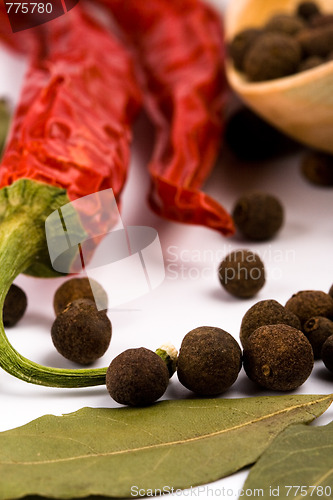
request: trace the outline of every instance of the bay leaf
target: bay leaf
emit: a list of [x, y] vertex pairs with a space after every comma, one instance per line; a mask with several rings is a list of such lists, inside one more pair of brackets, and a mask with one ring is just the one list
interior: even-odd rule
[[12, 500], [31, 495], [62, 499], [86, 497], [90, 495], [99, 495], [109, 497], [129, 497], [161, 489], [165, 491], [207, 483], [232, 473], [248, 464], [255, 462], [277, 434], [290, 424], [311, 421], [327, 409], [332, 401], [332, 396], [304, 395], [279, 396], [232, 399], [202, 399], [163, 401], [146, 408], [84, 408], [76, 412], [62, 416], [46, 415], [21, 427], [0, 433], [0, 499]]
[[300, 500], [304, 497], [327, 499], [333, 497], [333, 421], [329, 424], [324, 426], [307, 426], [300, 424], [290, 426], [278, 435], [252, 468], [243, 487], [244, 491], [252, 492], [256, 491], [262, 498], [272, 498]]

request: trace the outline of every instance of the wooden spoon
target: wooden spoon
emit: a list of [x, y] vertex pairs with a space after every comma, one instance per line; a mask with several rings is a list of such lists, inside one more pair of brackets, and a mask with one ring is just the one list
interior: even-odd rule
[[[266, 82], [252, 83], [246, 81], [245, 77], [236, 70], [231, 62], [227, 60], [227, 77], [232, 88], [242, 99], [251, 108], [269, 122], [290, 136], [311, 147], [328, 152], [333, 154], [333, 61], [327, 62], [313, 69], [294, 75]], [[228, 4], [225, 20], [226, 36], [227, 40], [231, 40], [233, 36], [245, 28], [263, 26], [270, 17], [277, 13], [293, 13], [301, 0], [231, 0]], [[333, 13], [333, 0], [316, 0], [323, 12]]]

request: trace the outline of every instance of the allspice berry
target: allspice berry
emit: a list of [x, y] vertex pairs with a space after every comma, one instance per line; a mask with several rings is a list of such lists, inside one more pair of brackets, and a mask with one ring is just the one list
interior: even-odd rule
[[333, 24], [333, 14], [319, 14], [311, 18], [310, 22], [310, 26], [313, 27], [319, 27]]
[[6, 296], [4, 303], [3, 310], [3, 323], [5, 327], [12, 327], [16, 325], [18, 321], [22, 318], [26, 310], [27, 306], [27, 297], [25, 293], [21, 288], [14, 284], [12, 284], [9, 289]]
[[322, 57], [318, 56], [310, 56], [302, 61], [299, 66], [298, 71], [301, 72], [305, 71], [310, 70], [319, 66], [325, 62], [325, 61]]
[[234, 155], [240, 160], [246, 162], [254, 162], [266, 160], [286, 153], [293, 150], [296, 144], [288, 137], [265, 120], [245, 106], [241, 106], [231, 114], [226, 123], [225, 134], [225, 142]]
[[301, 30], [305, 28], [306, 24], [302, 18], [293, 15], [285, 14], [278, 14], [269, 19], [264, 28], [268, 31], [283, 33], [289, 35], [294, 35]]
[[315, 16], [319, 14], [320, 14], [320, 9], [316, 2], [310, 1], [304, 1], [299, 4], [296, 11], [296, 15], [297, 15], [302, 18], [306, 21], [308, 21]]
[[268, 32], [259, 36], [254, 42], [246, 54], [244, 61], [244, 71], [250, 81], [257, 82], [275, 79], [290, 75], [296, 72], [301, 60], [301, 47], [299, 42], [291, 36], [282, 33]]
[[126, 350], [113, 359], [107, 371], [106, 378], [106, 386], [111, 397], [117, 402], [124, 405], [135, 406], [146, 406], [152, 404], [164, 394], [169, 382], [169, 371], [164, 361], [155, 353], [148, 349], [141, 347]]
[[265, 285], [265, 270], [264, 265], [259, 256], [250, 250], [243, 249], [234, 251], [227, 255], [220, 264], [218, 272], [220, 283], [228, 293], [240, 298], [249, 298], [254, 296]]
[[303, 331], [310, 343], [312, 347], [315, 359], [320, 359], [322, 347], [327, 338], [333, 335], [333, 322], [327, 318], [318, 316], [319, 317], [314, 317], [307, 320], [303, 327]]
[[291, 326], [297, 329], [301, 329], [301, 324], [299, 318], [294, 314], [288, 310], [275, 300], [264, 300], [256, 303], [246, 312], [242, 320], [240, 330], [240, 340], [244, 348], [246, 347], [248, 339], [256, 329], [264, 325], [283, 324]]
[[103, 310], [108, 308], [108, 298], [106, 293], [102, 286], [93, 279], [84, 277], [85, 278], [72, 278], [63, 283], [56, 291], [54, 296], [53, 305], [56, 316], [65, 309], [67, 305], [77, 299], [85, 298], [95, 302], [94, 294], [91, 287], [91, 283], [93, 284], [94, 292], [97, 295], [98, 303], [103, 305]]
[[220, 328], [204, 326], [190, 331], [183, 339], [178, 357], [177, 370], [179, 381], [188, 389], [203, 396], [211, 396], [220, 394], [226, 391], [236, 380], [241, 367], [241, 350], [236, 340], [228, 333]]
[[307, 291], [301, 291], [293, 295], [287, 302], [285, 306], [288, 310], [296, 315], [301, 320], [302, 327], [306, 321], [315, 316], [322, 316], [330, 319], [333, 318], [333, 298], [328, 294], [322, 291], [305, 290]]
[[261, 30], [256, 28], [250, 28], [242, 31], [237, 34], [232, 40], [228, 47], [230, 55], [233, 61], [235, 66], [239, 71], [243, 71], [244, 59], [247, 52], [257, 37], [261, 34]]
[[316, 28], [308, 28], [303, 30], [298, 33], [294, 42], [298, 42], [301, 48], [303, 55], [308, 56], [320, 56], [325, 58], [333, 49], [333, 31], [331, 25], [327, 25]]
[[313, 184], [325, 187], [325, 186], [329, 187], [333, 186], [333, 156], [329, 154], [323, 152], [315, 151], [309, 151], [303, 158], [301, 164], [301, 171], [306, 180]]
[[236, 226], [240, 233], [247, 239], [255, 241], [266, 241], [273, 238], [283, 225], [284, 215], [283, 207], [280, 201], [273, 195], [265, 193], [253, 193], [242, 196], [238, 199], [233, 209], [232, 215]]
[[332, 286], [331, 286], [329, 291], [329, 295], [333, 298], [333, 283]]
[[244, 370], [250, 379], [266, 389], [281, 391], [286, 391], [293, 390], [302, 385], [307, 379], [311, 373], [314, 364], [314, 360], [312, 348], [307, 338], [301, 331], [287, 325], [280, 324], [276, 325], [269, 325], [260, 327], [252, 333], [248, 340], [243, 353]]
[[59, 313], [52, 326], [51, 333], [53, 343], [58, 352], [66, 358], [76, 363], [87, 365], [92, 363], [103, 355], [109, 346], [111, 338], [112, 330], [111, 322], [104, 311], [98, 311], [94, 303], [88, 299], [77, 299], [69, 304], [63, 311]]
[[327, 369], [333, 373], [333, 335], [329, 337], [328, 337], [322, 346], [321, 357]]

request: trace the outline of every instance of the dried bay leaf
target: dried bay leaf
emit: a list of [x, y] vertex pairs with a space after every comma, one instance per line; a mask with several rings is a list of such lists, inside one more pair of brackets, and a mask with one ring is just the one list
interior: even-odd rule
[[300, 424], [290, 426], [278, 435], [252, 468], [243, 488], [250, 491], [259, 490], [263, 492], [262, 497], [267, 498], [276, 496], [280, 499], [288, 499], [299, 500], [305, 497], [326, 499], [333, 497], [333, 422], [327, 425], [317, 427]]
[[108, 497], [131, 497], [135, 492], [133, 486], [147, 491], [165, 487], [184, 488], [214, 481], [256, 461], [277, 434], [290, 424], [310, 422], [326, 410], [332, 400], [332, 396], [305, 395], [290, 395], [288, 396], [260, 397], [233, 399], [203, 399], [164, 401], [146, 408], [93, 409], [85, 408], [73, 413], [59, 417], [47, 415], [16, 429], [0, 433], [0, 499], [12, 500], [32, 495], [61, 499], [86, 497], [90, 495], [100, 495]]

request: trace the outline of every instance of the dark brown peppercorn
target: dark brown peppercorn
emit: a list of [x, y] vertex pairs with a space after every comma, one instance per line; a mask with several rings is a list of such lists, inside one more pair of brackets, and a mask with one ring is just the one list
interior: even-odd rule
[[314, 16], [310, 21], [310, 26], [316, 28], [314, 27], [319, 27], [333, 24], [333, 14], [321, 14]]
[[246, 53], [256, 39], [262, 32], [260, 29], [253, 28], [249, 28], [244, 30], [236, 35], [233, 39], [229, 45], [229, 54], [233, 61], [235, 66], [238, 70], [243, 71], [244, 58]]
[[314, 362], [312, 348], [308, 340], [302, 332], [290, 326], [280, 324], [274, 325], [262, 326], [253, 332], [248, 341], [243, 353], [244, 368], [249, 378], [261, 386], [271, 390], [286, 391], [295, 389], [304, 383], [311, 373]]
[[293, 295], [286, 303], [285, 307], [299, 317], [302, 325], [309, 319], [316, 316], [322, 316], [330, 319], [333, 318], [333, 298], [324, 292], [320, 291], [301, 291]]
[[240, 298], [249, 298], [254, 296], [265, 284], [265, 272], [264, 265], [259, 256], [251, 251], [247, 250], [239, 250], [229, 253], [219, 266], [219, 279], [221, 284], [228, 293]]
[[306, 21], [308, 21], [315, 16], [319, 14], [320, 14], [320, 9], [318, 5], [314, 2], [310, 1], [304, 1], [299, 4], [295, 13]]
[[55, 292], [53, 304], [56, 316], [65, 309], [67, 305], [77, 299], [83, 298], [95, 301], [94, 295], [90, 284], [93, 283], [94, 291], [98, 298], [98, 303], [104, 305], [102, 309], [107, 309], [108, 305], [108, 300], [107, 295], [102, 286], [92, 279], [84, 278], [72, 278], [63, 283]]
[[304, 157], [301, 164], [301, 170], [303, 175], [307, 180], [313, 184], [321, 186], [326, 186], [328, 187], [333, 186], [333, 156], [329, 154], [317, 151], [309, 151]]
[[250, 81], [258, 82], [263, 81], [270, 80], [287, 76], [296, 72], [301, 60], [301, 48], [299, 42], [291, 36], [280, 33], [275, 33], [269, 32], [263, 34], [257, 38], [247, 53], [244, 60], [244, 70]]
[[279, 14], [272, 17], [266, 24], [264, 28], [266, 31], [277, 32], [283, 33], [289, 35], [293, 35], [305, 28], [306, 24], [301, 18], [296, 16], [285, 14]]
[[291, 326], [297, 329], [301, 329], [301, 324], [299, 318], [288, 310], [275, 300], [264, 300], [256, 303], [246, 312], [242, 320], [240, 330], [240, 340], [244, 348], [246, 347], [247, 341], [253, 332], [258, 328], [265, 325], [282, 324]]
[[329, 291], [329, 295], [333, 298], [333, 283], [332, 286], [331, 286]]
[[10, 287], [5, 299], [3, 309], [3, 323], [5, 327], [13, 327], [23, 316], [26, 310], [27, 306], [27, 298], [25, 292], [21, 288], [14, 284], [13, 283]]
[[322, 359], [327, 369], [333, 373], [333, 335], [332, 335], [325, 341], [322, 347], [321, 356]]
[[226, 124], [225, 135], [225, 141], [231, 151], [240, 161], [253, 162], [265, 160], [285, 154], [292, 150], [292, 147], [296, 145], [292, 140], [246, 107], [242, 106], [229, 117]]
[[266, 241], [272, 239], [280, 229], [283, 223], [284, 213], [282, 205], [276, 197], [265, 193], [252, 193], [241, 197], [236, 203], [232, 213], [236, 227], [244, 237], [250, 240], [257, 241]]
[[329, 336], [333, 335], [333, 322], [327, 318], [323, 317], [312, 317], [304, 324], [303, 331], [308, 339], [312, 347], [315, 359], [319, 359], [321, 356], [321, 352], [323, 344]]
[[164, 393], [169, 383], [169, 373], [166, 365], [158, 355], [152, 351], [143, 347], [141, 348], [129, 349], [123, 352], [112, 361], [107, 371], [106, 378], [106, 386], [111, 397], [117, 402], [124, 405], [135, 406], [146, 406], [151, 404], [161, 397]]
[[203, 326], [195, 329], [189, 332], [184, 338], [182, 342], [178, 358], [177, 367], [177, 372], [179, 380], [186, 388], [198, 394], [205, 396], [211, 396], [220, 394], [226, 391], [236, 380], [241, 367], [241, 350], [236, 340], [228, 333], [220, 328]]
[[332, 26], [328, 25], [318, 28], [309, 28], [302, 31], [297, 34], [296, 39], [299, 43], [301, 47], [304, 56], [315, 56], [326, 57], [333, 49], [333, 33]]
[[309, 70], [317, 67], [324, 63], [325, 61], [322, 57], [318, 56], [311, 56], [302, 61], [299, 66], [298, 71], [300, 72]]
[[112, 330], [111, 323], [104, 311], [98, 311], [94, 303], [88, 299], [77, 299], [68, 305], [57, 317], [52, 325], [51, 334], [54, 345], [60, 354], [72, 361], [84, 365], [90, 364], [103, 355], [106, 351], [110, 343]]

